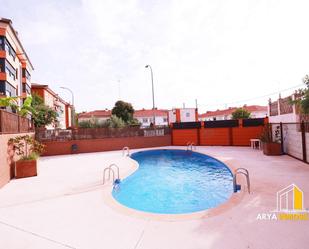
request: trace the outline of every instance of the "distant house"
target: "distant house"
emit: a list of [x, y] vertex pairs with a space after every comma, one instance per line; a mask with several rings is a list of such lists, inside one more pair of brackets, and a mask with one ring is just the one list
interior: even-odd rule
[[146, 110], [147, 109], [144, 109], [140, 110], [136, 110], [134, 113], [134, 118], [135, 118], [140, 122], [142, 127], [149, 127], [153, 122], [155, 117], [155, 125], [158, 126], [167, 126], [168, 124], [168, 111], [166, 110], [160, 110], [156, 109], [154, 110], [150, 109]]
[[175, 108], [169, 111], [168, 112], [169, 123], [182, 122], [193, 122], [198, 121], [198, 112], [196, 108]]
[[98, 110], [87, 112], [80, 113], [78, 116], [78, 120], [79, 124], [81, 122], [90, 121], [94, 119], [96, 119], [99, 124], [101, 124], [105, 121], [110, 118], [112, 114], [111, 115], [111, 110], [104, 109], [106, 110]]
[[[212, 111], [207, 111], [206, 113], [202, 114], [199, 115], [199, 120], [201, 121], [220, 120], [227, 120], [232, 119], [232, 114], [238, 107], [229, 107], [228, 109]], [[244, 106], [240, 108], [244, 108], [246, 110], [251, 113], [251, 118], [263, 118], [268, 116], [268, 110], [267, 106], [252, 105], [250, 106], [244, 105]]]
[[58, 123], [49, 125], [45, 128], [50, 129], [56, 128], [65, 129], [72, 126], [72, 106], [61, 98], [55, 92], [50, 89], [48, 85], [33, 83], [31, 85], [31, 92], [32, 94], [36, 94], [42, 98], [44, 102], [44, 104], [50, 107], [55, 110], [58, 114]]

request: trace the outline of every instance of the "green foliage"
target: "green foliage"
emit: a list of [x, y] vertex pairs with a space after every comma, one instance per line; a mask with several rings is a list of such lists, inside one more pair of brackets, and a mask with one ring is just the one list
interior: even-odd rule
[[112, 110], [112, 114], [122, 119], [125, 123], [129, 123], [133, 118], [134, 111], [133, 106], [129, 103], [122, 101], [117, 101], [115, 104], [115, 105]]
[[93, 117], [90, 118], [92, 119], [85, 121], [80, 121], [78, 124], [79, 127], [82, 128], [99, 128], [103, 127], [102, 124], [100, 124], [97, 118]]
[[111, 118], [110, 118], [105, 121], [101, 123], [95, 118], [93, 116], [90, 120], [84, 121], [79, 122], [79, 127], [82, 128], [122, 128], [126, 126], [126, 123], [120, 118], [115, 115], [112, 115]]
[[17, 107], [17, 103], [18, 97], [3, 97], [5, 98], [0, 98], [0, 107], [11, 107], [11, 108], [16, 110], [18, 106]]
[[20, 97], [10, 97], [0, 98], [0, 107], [10, 107], [13, 111], [17, 111], [17, 113], [24, 117], [33, 112], [32, 107], [31, 109], [32, 98], [33, 97], [29, 96], [23, 101], [23, 104], [20, 108], [17, 104], [17, 102]]
[[111, 118], [106, 121], [106, 127], [111, 128], [122, 128], [126, 126], [126, 123], [120, 118], [115, 115], [112, 115]]
[[33, 117], [35, 127], [43, 127], [50, 124], [58, 122], [57, 121], [58, 113], [50, 107], [44, 104], [44, 103], [43, 99], [39, 96], [35, 94], [33, 94], [32, 98], [31, 107], [32, 119]]
[[232, 114], [232, 118], [235, 119], [241, 119], [250, 118], [251, 113], [246, 110], [243, 108], [237, 108]]
[[300, 107], [302, 113], [307, 114], [309, 114], [309, 76], [307, 75], [303, 78], [303, 82], [306, 86], [306, 88], [298, 90], [297, 94], [299, 97], [299, 98], [295, 100], [291, 100], [290, 103], [290, 104], [294, 104]]
[[14, 148], [15, 153], [20, 157], [20, 160], [36, 160], [40, 154], [44, 153], [45, 146], [39, 142], [37, 141], [32, 137], [28, 135], [24, 135], [22, 136], [18, 136], [14, 138], [9, 139], [8, 144], [9, 146], [13, 146]]
[[128, 124], [131, 126], [141, 126], [141, 124], [136, 118], [132, 118], [134, 119], [130, 120]]
[[265, 125], [259, 139], [261, 140], [261, 142], [267, 143], [272, 142], [272, 138], [270, 126], [266, 125]]

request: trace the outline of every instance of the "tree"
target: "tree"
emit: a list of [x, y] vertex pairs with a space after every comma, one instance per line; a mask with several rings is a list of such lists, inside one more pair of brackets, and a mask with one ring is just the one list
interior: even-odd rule
[[245, 109], [243, 108], [237, 108], [232, 114], [232, 118], [235, 119], [241, 119], [250, 118], [251, 113]]
[[129, 103], [122, 101], [117, 101], [115, 104], [115, 105], [112, 110], [112, 114], [122, 119], [125, 123], [129, 123], [133, 118], [134, 111], [133, 106]]
[[44, 103], [43, 99], [39, 96], [35, 94], [33, 94], [32, 97], [31, 108], [32, 106], [32, 117], [34, 121], [34, 126], [37, 127], [43, 127], [50, 124], [58, 122], [57, 121], [58, 113], [50, 107], [44, 104]]
[[309, 114], [309, 76], [307, 75], [303, 78], [303, 82], [306, 86], [306, 88], [298, 90], [297, 94], [299, 97], [295, 100], [290, 100], [291, 104], [295, 104], [300, 107], [302, 113]]

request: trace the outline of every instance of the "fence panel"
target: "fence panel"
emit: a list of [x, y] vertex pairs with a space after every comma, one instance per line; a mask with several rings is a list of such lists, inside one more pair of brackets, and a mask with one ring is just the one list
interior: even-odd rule
[[145, 137], [160, 136], [169, 135], [171, 132], [168, 127], [154, 128], [127, 127], [123, 128], [82, 128], [71, 130], [62, 130], [58, 129], [52, 130], [36, 130], [36, 139], [43, 142], [48, 141], [66, 141], [74, 140], [97, 139], [111, 138], [132, 137]]
[[4, 110], [0, 110], [0, 133], [5, 134], [12, 133], [29, 132], [31, 129], [30, 121], [28, 118], [22, 117], [19, 115], [14, 113], [8, 112]]

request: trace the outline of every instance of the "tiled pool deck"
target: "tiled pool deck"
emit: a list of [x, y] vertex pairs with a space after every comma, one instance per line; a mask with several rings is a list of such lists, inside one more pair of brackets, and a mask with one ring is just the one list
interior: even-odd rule
[[291, 221], [257, 220], [257, 214], [262, 213], [268, 213], [276, 209], [276, 192], [294, 182], [304, 193], [304, 207], [309, 209], [309, 166], [288, 156], [272, 157], [263, 156], [262, 152], [242, 147], [198, 147], [197, 151], [213, 156], [225, 162], [231, 167], [246, 167], [250, 173], [252, 193], [237, 197], [237, 201], [233, 202], [208, 217], [201, 218], [197, 217], [181, 219], [177, 221], [173, 219], [159, 219], [155, 217], [142, 215], [120, 207], [113, 206], [107, 196], [109, 192], [110, 186], [102, 186], [102, 170], [111, 163], [116, 163], [120, 165], [121, 175], [126, 175], [134, 171], [136, 167], [129, 158], [122, 158], [120, 151], [63, 156], [47, 157], [41, 158], [39, 162], [39, 176], [25, 179], [14, 180], [0, 190], [0, 248], [7, 249], [29, 248], [34, 249], [64, 248], [103, 249], [107, 248], [118, 249], [189, 249], [224, 248], [234, 249], [251, 248], [291, 249], [307, 248], [309, 243], [309, 221]]

